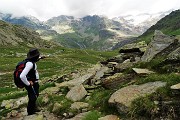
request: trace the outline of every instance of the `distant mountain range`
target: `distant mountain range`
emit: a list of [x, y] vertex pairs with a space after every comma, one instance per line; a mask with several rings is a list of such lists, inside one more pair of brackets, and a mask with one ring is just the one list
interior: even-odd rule
[[169, 10], [169, 11], [154, 13], [155, 14], [145, 13], [136, 15], [132, 15], [120, 16], [112, 19], [115, 20], [116, 20], [123, 24], [132, 28], [132, 27], [136, 27], [134, 28], [139, 31], [140, 34], [144, 33], [145, 31], [153, 25], [157, 23], [158, 20], [159, 22], [159, 20], [167, 15], [173, 11], [174, 10]]
[[[37, 19], [37, 18], [30, 16], [14, 17], [10, 14], [6, 14], [0, 13], [0, 19], [7, 22], [20, 25], [36, 30], [40, 35], [42, 39], [49, 40], [53, 40], [58, 42], [62, 45], [66, 47], [75, 48], [84, 48], [102, 50], [113, 49], [111, 48], [120, 42], [126, 41], [126, 43], [129, 38], [131, 42], [131, 40], [145, 32], [148, 28], [170, 12], [171, 11], [165, 12], [164, 12], [156, 14], [143, 14], [136, 16], [121, 16], [116, 18], [110, 19], [107, 18], [107, 17], [95, 15], [91, 16], [86, 16], [82, 18], [76, 18], [72, 16], [67, 16], [63, 15], [56, 17], [54, 17], [46, 21], [42, 22]], [[140, 21], [139, 20], [138, 22], [139, 18], [141, 18]]]

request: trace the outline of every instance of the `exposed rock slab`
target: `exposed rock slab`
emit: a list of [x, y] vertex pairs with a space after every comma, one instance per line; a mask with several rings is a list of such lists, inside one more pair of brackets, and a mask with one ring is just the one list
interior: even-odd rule
[[134, 100], [140, 97], [143, 97], [154, 92], [159, 88], [165, 86], [166, 84], [165, 82], [157, 81], [155, 82], [150, 82], [145, 84], [139, 85], [131, 85], [120, 89], [114, 93], [113, 93], [108, 102], [111, 104], [115, 105], [118, 109], [119, 112], [124, 112], [124, 113], [128, 112], [130, 106], [133, 100]]
[[97, 120], [120, 120], [118, 116], [114, 115], [107, 115], [104, 117], [102, 117]]
[[149, 74], [156, 73], [147, 69], [135, 68], [131, 68], [138, 74]]
[[109, 70], [109, 68], [107, 67], [101, 67], [96, 73], [93, 79], [96, 79], [97, 80], [101, 78], [102, 76], [103, 78], [104, 73], [108, 72]]
[[77, 101], [82, 99], [84, 97], [86, 97], [84, 96], [88, 93], [87, 92], [84, 87], [83, 85], [78, 85], [74, 87], [67, 93], [66, 97], [71, 100], [73, 101]]
[[169, 46], [170, 44], [174, 43], [175, 39], [174, 37], [171, 37], [162, 33], [161, 31], [157, 30], [156, 30], [153, 38], [152, 39], [152, 40], [149, 44], [146, 51], [145, 51], [144, 55], [143, 55], [141, 60], [144, 61], [148, 61], [152, 60], [155, 56], [155, 55], [159, 53]]
[[95, 73], [95, 70], [93, 73], [89, 73], [82, 76], [78, 78], [76, 78], [72, 80], [68, 81], [58, 84], [55, 85], [59, 87], [65, 86], [72, 87], [73, 87], [77, 85], [79, 85], [83, 83], [87, 80], [93, 77]]

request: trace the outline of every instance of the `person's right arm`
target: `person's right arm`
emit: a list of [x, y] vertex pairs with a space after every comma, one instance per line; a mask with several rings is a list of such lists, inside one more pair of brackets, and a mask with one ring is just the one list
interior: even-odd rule
[[20, 78], [25, 85], [29, 86], [30, 84], [30, 83], [27, 79], [27, 77], [26, 77], [28, 73], [33, 67], [33, 63], [31, 62], [27, 62], [24, 69], [20, 75]]

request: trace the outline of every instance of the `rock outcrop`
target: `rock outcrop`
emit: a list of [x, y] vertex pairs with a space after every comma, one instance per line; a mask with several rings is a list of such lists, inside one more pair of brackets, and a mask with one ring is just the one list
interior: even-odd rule
[[164, 82], [158, 81], [156, 82], [150, 82], [145, 84], [139, 85], [131, 85], [120, 89], [114, 93], [113, 93], [108, 102], [113, 105], [117, 107], [119, 112], [122, 113], [122, 112], [125, 113], [129, 111], [129, 108], [133, 100], [134, 100], [140, 97], [143, 97], [150, 94], [154, 92], [159, 88], [164, 86], [167, 84]]
[[73, 101], [77, 101], [82, 99], [84, 97], [86, 97], [84, 96], [88, 93], [87, 92], [84, 87], [83, 85], [78, 85], [74, 87], [67, 93], [66, 97], [71, 100]]
[[169, 36], [164, 34], [160, 31], [156, 30], [153, 37], [151, 42], [149, 44], [146, 51], [145, 52], [141, 59], [143, 61], [149, 61], [153, 59], [157, 54], [161, 52], [169, 46], [175, 42], [176, 42], [176, 38], [173, 36]]

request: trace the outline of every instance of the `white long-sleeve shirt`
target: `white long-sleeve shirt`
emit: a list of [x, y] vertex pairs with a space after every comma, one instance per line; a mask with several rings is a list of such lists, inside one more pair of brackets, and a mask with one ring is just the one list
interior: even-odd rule
[[[20, 75], [20, 78], [23, 82], [25, 84], [28, 86], [30, 85], [29, 81], [27, 79], [27, 75], [29, 72], [33, 67], [33, 63], [31, 62], [27, 62], [25, 66], [25, 67]], [[39, 79], [39, 75], [37, 70], [37, 66], [35, 62], [35, 69], [34, 67], [35, 71], [36, 79]]]

